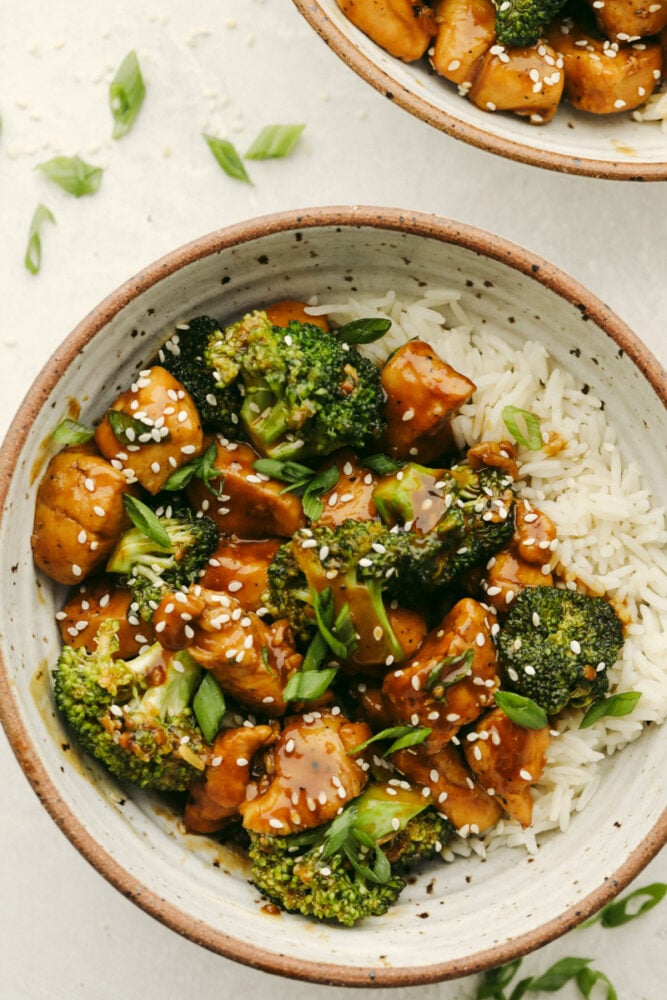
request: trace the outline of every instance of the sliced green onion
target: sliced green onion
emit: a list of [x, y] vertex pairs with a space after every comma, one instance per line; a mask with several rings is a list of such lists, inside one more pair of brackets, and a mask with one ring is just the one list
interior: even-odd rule
[[548, 717], [544, 710], [531, 699], [509, 691], [495, 691], [495, 702], [510, 719], [514, 723], [524, 728], [538, 730], [548, 726]]
[[217, 454], [217, 446], [213, 441], [203, 454], [175, 470], [169, 477], [162, 489], [169, 491], [178, 491], [184, 489], [193, 478], [199, 478], [211, 493], [218, 498], [221, 496], [224, 483], [224, 477], [215, 465]]
[[320, 593], [312, 589], [313, 606], [319, 631], [334, 655], [342, 659], [346, 659], [350, 651], [347, 646], [332, 630], [330, 618], [333, 608], [333, 597], [330, 587]]
[[401, 725], [384, 729], [349, 751], [348, 754], [352, 755], [360, 752], [375, 742], [393, 738], [392, 744], [384, 751], [383, 757], [398, 750], [423, 743], [428, 737], [432, 731], [430, 727], [417, 727]]
[[[445, 657], [438, 662], [430, 671], [423, 686], [425, 690], [431, 690], [436, 687], [442, 687], [444, 692], [450, 687], [471, 674], [474, 655], [473, 651], [470, 647], [462, 653]], [[442, 670], [449, 667], [449, 672], [442, 678]]]
[[321, 857], [325, 860], [337, 852], [343, 845], [350, 835], [352, 828], [356, 822], [358, 814], [356, 805], [352, 803], [331, 822], [324, 836]]
[[[618, 995], [609, 978], [603, 973], [599, 971], [585, 967], [575, 977], [577, 986], [582, 996], [587, 1000], [592, 1000], [594, 986], [599, 983], [604, 985], [606, 991], [604, 1000], [618, 1000]], [[595, 996], [600, 996], [599, 991], [596, 991]]]
[[284, 482], [298, 483], [304, 480], [309, 480], [313, 475], [313, 470], [307, 466], [291, 461], [281, 461], [275, 459], [264, 458], [256, 460], [253, 464], [253, 469], [259, 473]]
[[82, 196], [95, 193], [100, 186], [103, 172], [102, 168], [88, 164], [77, 155], [73, 157], [57, 156], [36, 166], [50, 179], [56, 183], [67, 192], [78, 198]]
[[592, 960], [578, 957], [567, 957], [560, 960], [539, 977], [533, 978], [530, 985], [531, 992], [555, 992], [559, 990], [567, 983], [576, 978], [579, 973], [589, 965]]
[[128, 494], [123, 494], [123, 501], [125, 509], [134, 526], [161, 548], [171, 550], [171, 542], [169, 536], [156, 515], [146, 504]]
[[41, 265], [41, 227], [44, 222], [48, 221], [55, 224], [55, 218], [51, 211], [44, 205], [40, 203], [35, 210], [30, 224], [28, 242], [24, 262], [26, 268], [30, 273], [35, 274], [39, 272]]
[[303, 670], [293, 674], [285, 686], [283, 693], [284, 701], [309, 701], [321, 697], [334, 679], [337, 673], [337, 668], [332, 667], [321, 670], [317, 669]]
[[375, 455], [367, 456], [361, 459], [360, 463], [363, 468], [367, 468], [381, 476], [390, 475], [398, 471], [404, 467], [406, 462], [392, 459], [380, 453]]
[[369, 344], [381, 338], [391, 328], [392, 320], [384, 318], [361, 318], [350, 322], [335, 331], [337, 336], [340, 340], [352, 345], [357, 344]]
[[204, 133], [203, 136], [217, 162], [222, 169], [229, 177], [251, 184], [253, 184], [245, 168], [237, 151], [232, 143], [226, 140], [220, 139]]
[[[391, 878], [391, 865], [384, 852], [372, 836], [354, 826], [351, 831], [351, 837], [343, 846], [344, 853], [356, 871], [370, 882], [377, 884], [386, 884]], [[368, 860], [371, 852], [373, 852], [373, 864], [369, 867]], [[357, 844], [365, 849], [362, 856]]]
[[136, 53], [133, 49], [127, 55], [121, 64], [109, 86], [109, 101], [114, 123], [112, 134], [112, 139], [119, 139], [129, 131], [142, 105], [146, 92], [143, 78]]
[[[625, 924], [639, 917], [659, 904], [667, 894], [667, 883], [653, 883], [635, 890], [605, 906], [592, 918], [580, 926], [586, 927], [598, 922], [605, 928], [614, 928]], [[640, 906], [636, 907], [637, 900], [644, 899]]]
[[58, 444], [68, 445], [85, 443], [90, 440], [94, 435], [94, 429], [85, 426], [75, 421], [70, 418], [66, 418], [58, 424], [52, 434], [52, 440]]
[[[130, 415], [120, 410], [110, 409], [107, 413], [109, 424], [114, 435], [119, 442], [123, 444], [134, 444], [140, 435], [150, 434], [153, 428]], [[132, 432], [128, 435], [128, 431]]]
[[484, 974], [475, 994], [474, 1000], [499, 1000], [500, 997], [504, 998], [503, 988], [509, 984], [522, 963], [522, 959], [518, 958], [504, 965], [487, 970]]
[[222, 721], [226, 711], [226, 704], [224, 694], [214, 675], [207, 671], [201, 682], [193, 700], [192, 705], [195, 716], [206, 741], [211, 744], [219, 732]]
[[282, 125], [276, 124], [265, 126], [259, 133], [245, 154], [246, 159], [262, 160], [272, 158], [284, 158], [291, 153], [306, 125]]
[[[519, 444], [532, 450], [540, 450], [543, 445], [541, 430], [539, 422], [535, 415], [524, 409], [509, 405], [503, 408], [502, 417], [508, 431]], [[523, 428], [519, 425], [521, 420]]]
[[641, 696], [641, 692], [629, 691], [627, 692], [620, 692], [600, 701], [594, 703], [587, 711], [581, 721], [579, 728], [588, 728], [603, 717], [622, 717], [631, 713]]

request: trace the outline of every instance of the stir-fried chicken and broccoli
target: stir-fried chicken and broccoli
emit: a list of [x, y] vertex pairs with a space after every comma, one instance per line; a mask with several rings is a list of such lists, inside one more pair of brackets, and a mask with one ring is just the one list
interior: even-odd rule
[[475, 385], [418, 339], [398, 345], [379, 366], [354, 346], [384, 333], [388, 325], [331, 329], [297, 302], [283, 302], [248, 314], [227, 327], [204, 315], [177, 326], [151, 362], [109, 406], [97, 425], [52, 458], [38, 488], [32, 544], [36, 563], [52, 579], [71, 588], [57, 616], [64, 646], [53, 672], [56, 705], [80, 746], [118, 780], [180, 800], [185, 830], [238, 843], [247, 851], [250, 878], [263, 897], [287, 912], [348, 925], [387, 912], [406, 885], [408, 872], [442, 854], [451, 838], [489, 833], [504, 816], [530, 826], [533, 799], [561, 713], [578, 712], [608, 695], [608, 673], [624, 643], [622, 624], [610, 602], [559, 578], [556, 529], [549, 517], [521, 496], [518, 446], [510, 440], [480, 441], [461, 451], [451, 424], [460, 406], [474, 406]]
[[562, 100], [579, 110], [595, 114], [616, 114], [640, 108], [664, 82], [667, 33], [667, 0], [648, 5], [630, 0], [468, 0], [392, 0], [380, 3], [375, 0], [336, 0], [347, 19], [390, 54], [408, 63], [424, 59], [435, 72], [453, 85], [479, 109], [487, 112], [510, 111], [538, 125], [552, 120]]

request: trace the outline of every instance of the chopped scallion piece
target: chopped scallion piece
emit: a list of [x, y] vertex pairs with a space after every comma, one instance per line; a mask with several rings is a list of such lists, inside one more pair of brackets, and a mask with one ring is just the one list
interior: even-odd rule
[[603, 717], [621, 717], [631, 713], [641, 696], [641, 692], [629, 691], [615, 694], [607, 698], [592, 704], [585, 714], [578, 728], [588, 728]]
[[356, 754], [375, 742], [390, 739], [394, 739], [388, 749], [384, 751], [383, 756], [404, 748], [422, 743], [428, 738], [432, 730], [428, 727], [418, 727], [399, 725], [382, 730], [375, 734], [367, 740], [350, 750], [348, 754]]
[[327, 689], [337, 674], [337, 668], [332, 667], [321, 670], [313, 669], [298, 672], [292, 675], [284, 689], [283, 695], [286, 701], [307, 701], [319, 698]]
[[283, 125], [275, 124], [266, 126], [262, 129], [253, 142], [245, 155], [246, 159], [262, 160], [272, 158], [283, 158], [290, 155], [306, 125]]
[[143, 78], [136, 53], [133, 49], [127, 55], [121, 64], [109, 86], [109, 101], [114, 123], [112, 134], [113, 139], [119, 139], [129, 131], [142, 105], [146, 92]]
[[58, 156], [36, 165], [43, 173], [67, 192], [78, 198], [82, 196], [95, 193], [100, 186], [103, 172], [102, 168], [88, 164], [77, 155], [73, 157]]
[[543, 444], [541, 430], [539, 422], [535, 415], [526, 410], [512, 405], [503, 407], [502, 417], [508, 431], [519, 444], [532, 450], [540, 450]]
[[194, 697], [192, 705], [197, 721], [206, 740], [209, 744], [213, 742], [219, 731], [226, 709], [226, 704], [224, 694], [213, 674], [206, 672]]
[[204, 133], [203, 136], [217, 162], [224, 172], [232, 178], [248, 183], [253, 184], [234, 145], [227, 140], [220, 139]]
[[[605, 906], [592, 918], [580, 926], [586, 927], [598, 922], [605, 928], [614, 928], [634, 920], [660, 903], [667, 894], [667, 883], [652, 883], [635, 890]], [[637, 905], [643, 897], [644, 901]]]
[[158, 546], [171, 551], [171, 543], [168, 534], [153, 511], [144, 503], [128, 494], [123, 494], [124, 507], [134, 526], [148, 537]]
[[68, 445], [85, 443], [90, 440], [94, 435], [94, 429], [85, 426], [75, 421], [70, 418], [66, 418], [58, 424], [52, 435], [52, 440], [58, 444]]
[[496, 703], [514, 724], [529, 729], [542, 729], [548, 725], [548, 717], [542, 708], [529, 698], [509, 691], [496, 691], [495, 696]]
[[46, 220], [55, 223], [55, 218], [50, 210], [44, 205], [40, 203], [37, 207], [34, 213], [30, 224], [28, 244], [24, 260], [25, 266], [33, 275], [39, 272], [41, 264], [41, 226]]

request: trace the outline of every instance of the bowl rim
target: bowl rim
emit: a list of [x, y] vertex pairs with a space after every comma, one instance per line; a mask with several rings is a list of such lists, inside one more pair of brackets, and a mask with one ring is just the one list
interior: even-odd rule
[[[329, 206], [260, 216], [210, 232], [166, 254], [122, 284], [84, 317], [46, 362], [28, 390], [0, 449], [0, 523], [14, 469], [34, 418], [63, 373], [82, 349], [127, 303], [184, 266], [229, 248], [277, 233], [321, 228], [376, 229], [425, 237], [471, 250], [530, 276], [564, 298], [592, 320], [633, 360], [667, 409], [667, 372], [623, 321], [577, 281], [547, 261], [509, 241], [472, 226], [430, 214], [369, 206]], [[63, 802], [23, 724], [8, 668], [0, 651], [0, 718], [15, 756], [46, 811], [86, 860], [109, 882], [137, 906], [185, 938], [223, 956], [262, 971], [309, 982], [348, 987], [371, 987], [421, 985], [470, 975], [518, 958], [567, 932], [615, 897], [652, 859], [667, 842], [667, 808], [639, 846], [601, 886], [553, 920], [507, 942], [470, 956], [424, 967], [360, 967], [318, 963], [293, 955], [274, 952], [206, 926], [151, 890], [145, 889], [118, 861], [97, 843], [71, 809]]]
[[526, 164], [559, 172], [603, 179], [634, 181], [658, 181], [667, 179], [667, 162], [654, 162], [642, 160], [628, 162], [582, 157], [545, 150], [538, 150], [527, 144], [496, 135], [468, 122], [449, 112], [435, 106], [424, 95], [422, 98], [374, 64], [337, 26], [321, 5], [320, 0], [292, 0], [306, 20], [330, 49], [358, 75], [383, 95], [419, 119], [441, 131], [478, 148]]

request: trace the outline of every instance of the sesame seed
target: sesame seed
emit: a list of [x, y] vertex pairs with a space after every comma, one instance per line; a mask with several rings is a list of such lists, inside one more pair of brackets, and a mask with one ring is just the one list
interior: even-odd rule
[[243, 588], [243, 581], [233, 580], [227, 584], [227, 590], [231, 593], [237, 592]]
[[532, 781], [532, 775], [529, 771], [525, 769], [521, 769], [519, 773], [520, 777], [525, 780], [528, 781]]
[[581, 647], [580, 643], [576, 640], [572, 640], [570, 643], [570, 650], [575, 654], [581, 654]]
[[415, 412], [413, 408], [407, 408], [402, 415], [402, 421], [407, 422], [411, 421], [415, 417]]
[[73, 575], [77, 577], [82, 575], [82, 571], [81, 567], [77, 564], [72, 564], [71, 570]]
[[96, 487], [95, 488], [95, 483], [93, 479], [87, 476], [84, 480], [84, 485], [86, 489], [90, 492], [94, 492]]
[[269, 818], [269, 824], [272, 828], [277, 829], [282, 829], [284, 825], [282, 821], [274, 817]]

